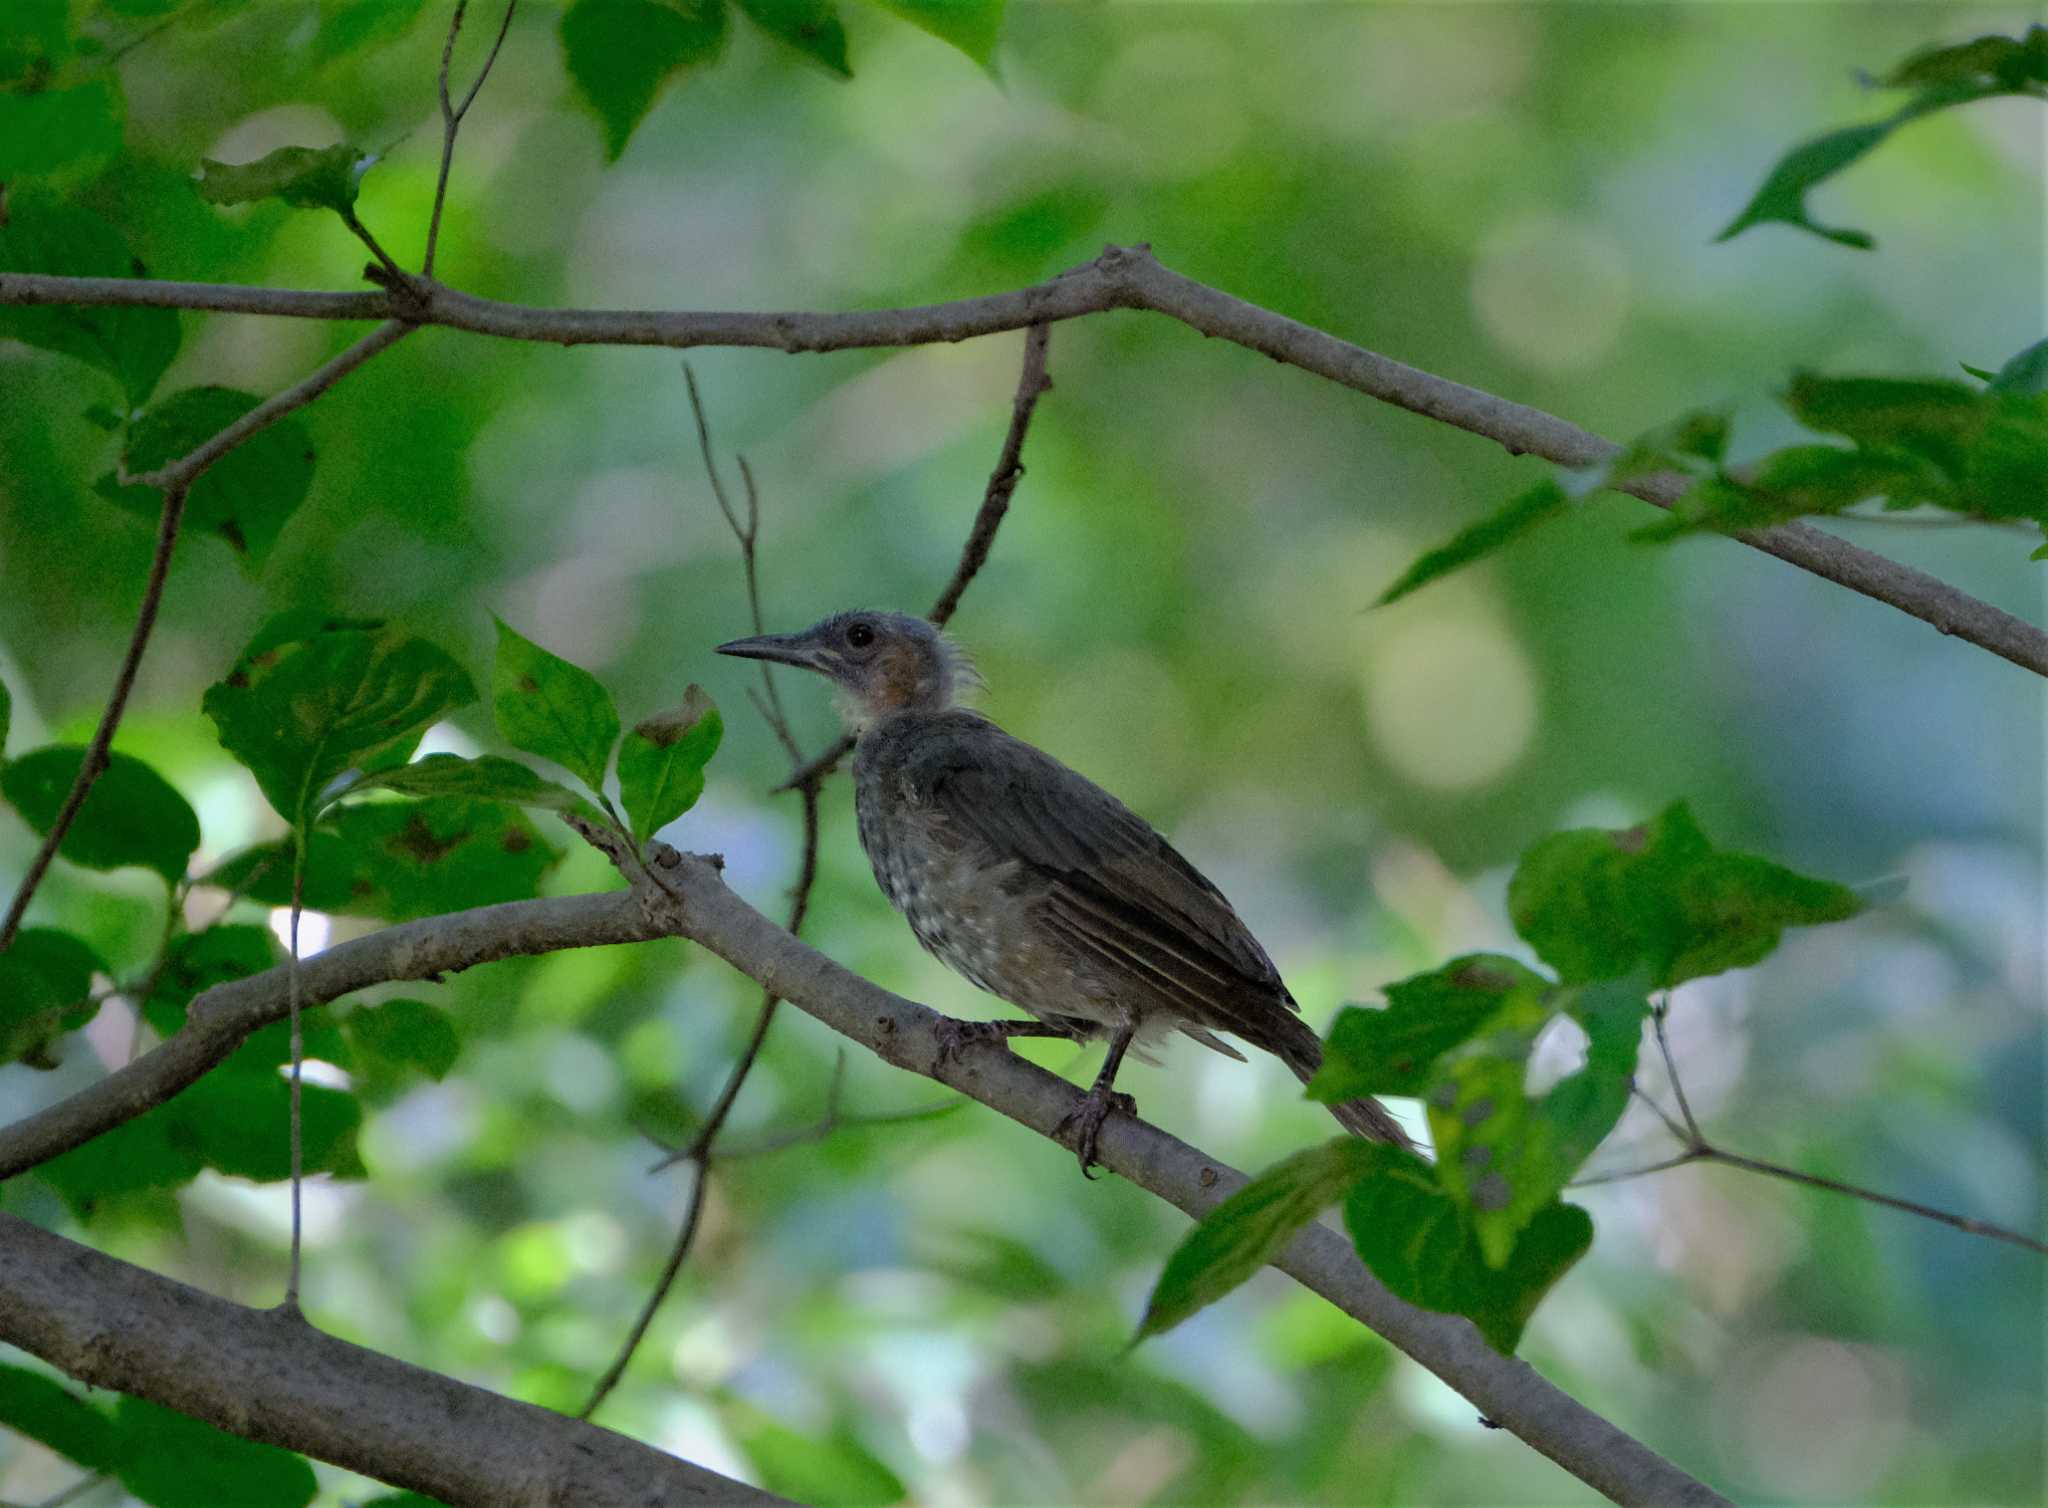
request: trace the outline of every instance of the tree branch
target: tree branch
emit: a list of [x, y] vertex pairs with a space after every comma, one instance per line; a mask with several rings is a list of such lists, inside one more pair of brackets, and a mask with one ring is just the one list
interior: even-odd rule
[[282, 1312], [246, 1308], [93, 1251], [6, 1214], [0, 1214], [0, 1338], [51, 1363], [81, 1381], [148, 1399], [246, 1438], [293, 1449], [462, 1508], [500, 1508], [506, 1504], [574, 1504], [578, 1508], [644, 1508], [658, 1504], [774, 1505], [781, 1499], [601, 1428], [501, 1396], [327, 1335]]
[[[670, 936], [693, 938], [761, 986], [894, 1065], [946, 1084], [1048, 1138], [1081, 1100], [1076, 1086], [996, 1046], [970, 1045], [941, 1062], [938, 1014], [863, 980], [805, 945], [725, 887], [712, 859], [660, 852], [663, 887], [508, 903], [397, 926], [332, 947], [302, 964], [302, 1001], [311, 1006], [381, 982], [424, 979], [513, 955]], [[1470, 1400], [1480, 1412], [1616, 1502], [1658, 1508], [1725, 1503], [1719, 1495], [1543, 1379], [1524, 1362], [1495, 1353], [1464, 1319], [1420, 1310], [1397, 1299], [1371, 1277], [1339, 1234], [1314, 1225], [1287, 1247], [1274, 1264], [1374, 1330]], [[20, 1172], [161, 1103], [228, 1056], [251, 1031], [284, 1017], [288, 1002], [287, 970], [282, 967], [209, 989], [192, 1004], [187, 1026], [150, 1053], [56, 1105], [0, 1131], [0, 1178]], [[1103, 1125], [1098, 1146], [1099, 1163], [1198, 1218], [1243, 1184], [1242, 1175], [1144, 1121], [1118, 1116]], [[236, 1397], [248, 1407], [245, 1377]]]
[[[1619, 452], [1620, 446], [1553, 415], [1395, 361], [1166, 269], [1146, 247], [1109, 247], [1099, 257], [1054, 279], [1022, 289], [936, 305], [840, 313], [770, 313], [549, 309], [486, 300], [422, 279], [411, 280], [411, 293], [331, 293], [127, 279], [0, 273], [0, 305], [107, 305], [186, 308], [325, 319], [398, 318], [505, 338], [564, 344], [764, 347], [793, 353], [948, 342], [1118, 309], [1148, 309], [1397, 406], [1561, 465], [1584, 468]], [[1927, 575], [1807, 525], [1795, 523], [1732, 537], [1788, 563], [1898, 609], [2035, 673], [2048, 677], [2048, 632]], [[1685, 488], [1685, 478], [1664, 474], [1631, 480], [1620, 489], [1662, 508], [1670, 509]]]

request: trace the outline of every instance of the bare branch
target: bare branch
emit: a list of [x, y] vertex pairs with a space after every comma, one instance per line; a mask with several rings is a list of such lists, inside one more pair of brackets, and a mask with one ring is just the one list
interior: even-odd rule
[[0, 925], [0, 954], [11, 945], [33, 897], [91, 789], [109, 762], [110, 749], [155, 624], [191, 484], [222, 456], [285, 415], [312, 402], [342, 378], [408, 333], [408, 327], [393, 321], [363, 338], [299, 383], [254, 408], [188, 454], [132, 481], [165, 491], [157, 541], [136, 622], [111, 695], [70, 791], [27, 869]]
[[[656, 849], [666, 887], [508, 903], [389, 928], [317, 953], [302, 965], [302, 1009], [387, 981], [426, 979], [504, 957], [673, 936], [693, 939], [778, 996], [899, 1068], [936, 1080], [1051, 1139], [1082, 1093], [1062, 1078], [1005, 1051], [971, 1046], [942, 1059], [939, 1014], [873, 985], [805, 945], [726, 888], [713, 859]], [[1471, 1401], [1478, 1410], [1617, 1502], [1657, 1507], [1722, 1503], [1718, 1495], [1547, 1382], [1525, 1363], [1494, 1352], [1466, 1321], [1408, 1306], [1376, 1283], [1338, 1233], [1313, 1225], [1284, 1250], [1274, 1264], [1375, 1330]], [[0, 1179], [54, 1156], [166, 1100], [230, 1054], [250, 1032], [285, 1017], [290, 983], [281, 967], [209, 989], [194, 1002], [185, 1028], [137, 1061], [58, 1104], [0, 1131]], [[1102, 1127], [1097, 1154], [1100, 1164], [1198, 1218], [1244, 1183], [1242, 1175], [1144, 1121], [1119, 1115]]]
[[438, 96], [444, 124], [442, 147], [436, 187], [422, 263], [421, 278], [432, 278], [454, 151], [461, 123], [494, 66], [511, 24], [517, 0], [508, 0], [500, 28], [477, 75], [458, 106], [451, 101], [449, 79], [454, 49], [466, 12], [468, 0], [457, 0], [444, 46], [437, 79]]
[[[1024, 289], [937, 305], [841, 313], [752, 313], [541, 309], [479, 298], [416, 279], [417, 304], [394, 294], [340, 294], [124, 279], [0, 273], [0, 304], [178, 307], [314, 318], [399, 318], [506, 338], [564, 344], [657, 345], [680, 349], [718, 345], [813, 352], [952, 341], [1119, 309], [1148, 309], [1418, 414], [1493, 440], [1507, 449], [1576, 468], [1591, 465], [1619, 452], [1615, 444], [1548, 413], [1421, 371], [1172, 272], [1146, 249], [1110, 246], [1096, 259], [1059, 277]], [[1889, 605], [2035, 673], [2048, 677], [2048, 632], [1929, 576], [1808, 525], [1795, 523], [1732, 537], [1802, 569]], [[1687, 479], [1661, 474], [1628, 481], [1621, 490], [1668, 510], [1682, 495]]]
[[463, 1508], [546, 1502], [589, 1508], [644, 1508], [651, 1504], [773, 1505], [783, 1500], [633, 1440], [342, 1341], [277, 1311], [252, 1310], [117, 1260], [0, 1213], [0, 1339], [31, 1352], [85, 1383], [134, 1394], [248, 1438], [295, 1450]]

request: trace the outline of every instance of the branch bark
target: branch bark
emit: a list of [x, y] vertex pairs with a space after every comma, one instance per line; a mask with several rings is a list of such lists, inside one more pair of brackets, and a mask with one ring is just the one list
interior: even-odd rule
[[[323, 319], [395, 318], [505, 338], [564, 344], [763, 347], [795, 353], [947, 342], [1121, 309], [1150, 310], [1392, 404], [1494, 441], [1509, 450], [1576, 468], [1618, 453], [1615, 443], [1543, 411], [1422, 371], [1173, 272], [1143, 247], [1109, 246], [1099, 257], [1052, 280], [1017, 290], [941, 304], [847, 313], [647, 311], [537, 308], [482, 299], [424, 279], [412, 279], [408, 294], [323, 292], [35, 274], [0, 274], [0, 305], [108, 305], [166, 307]], [[2037, 674], [2048, 676], [2048, 633], [1935, 578], [1810, 526], [1797, 523], [1734, 537], [1787, 563], [1893, 607]], [[1685, 483], [1663, 474], [1631, 481], [1619, 489], [1662, 508], [1672, 507]]]
[[652, 1505], [776, 1505], [786, 1501], [602, 1428], [504, 1397], [325, 1334], [283, 1311], [246, 1308], [93, 1251], [9, 1215], [0, 1214], [0, 1338], [50, 1362], [78, 1380], [148, 1399], [247, 1438], [289, 1448], [463, 1508], [558, 1505], [577, 1508], [648, 1508]]
[[[712, 859], [664, 851], [663, 887], [510, 903], [397, 926], [331, 948], [301, 965], [302, 1001], [322, 1003], [375, 983], [428, 978], [508, 956], [672, 936], [694, 939], [770, 992], [898, 1067], [949, 1085], [1049, 1139], [1080, 1100], [1076, 1087], [996, 1046], [971, 1046], [941, 1062], [937, 1013], [873, 985], [810, 948], [726, 888]], [[1721, 1496], [1543, 1379], [1528, 1364], [1493, 1352], [1466, 1321], [1406, 1305], [1373, 1279], [1337, 1233], [1315, 1225], [1288, 1247], [1274, 1265], [1369, 1326], [1472, 1402], [1481, 1413], [1616, 1502], [1652, 1508], [1724, 1504]], [[286, 1015], [289, 971], [282, 967], [210, 989], [193, 1004], [186, 1028], [126, 1068], [0, 1133], [0, 1179], [58, 1154], [169, 1098], [230, 1053], [248, 1033]], [[1198, 1218], [1243, 1184], [1243, 1175], [1145, 1122], [1116, 1116], [1102, 1127], [1097, 1158], [1106, 1167]]]

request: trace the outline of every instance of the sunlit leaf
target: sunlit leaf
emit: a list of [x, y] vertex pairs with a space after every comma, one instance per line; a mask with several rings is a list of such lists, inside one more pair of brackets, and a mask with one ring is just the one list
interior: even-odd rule
[[1510, 1355], [1541, 1298], [1592, 1245], [1592, 1219], [1579, 1207], [1553, 1202], [1537, 1213], [1524, 1229], [1502, 1267], [1491, 1267], [1484, 1261], [1468, 1210], [1441, 1189], [1429, 1164], [1412, 1153], [1384, 1144], [1358, 1143], [1370, 1164], [1354, 1185], [1344, 1207], [1346, 1228], [1366, 1265], [1394, 1294], [1420, 1307], [1469, 1317], [1489, 1344]]
[[251, 770], [272, 806], [295, 827], [309, 818], [324, 787], [347, 771], [403, 761], [431, 723], [475, 697], [468, 675], [440, 648], [372, 621], [330, 618], [297, 610], [275, 617], [259, 632], [227, 678], [208, 689], [203, 704], [227, 750]]
[[702, 688], [691, 683], [681, 706], [640, 723], [621, 742], [618, 758], [619, 791], [636, 841], [642, 842], [692, 807], [704, 789], [705, 769], [722, 739], [722, 717]]
[[516, 748], [553, 760], [584, 780], [593, 792], [601, 791], [613, 748], [619, 739], [620, 721], [609, 693], [591, 673], [549, 652], [499, 621], [497, 651], [493, 679], [493, 706], [500, 733]]
[[1683, 803], [1676, 803], [1647, 825], [1624, 830], [1582, 829], [1553, 834], [1528, 849], [1509, 884], [1508, 905], [1517, 929], [1568, 984], [1626, 978], [1643, 971], [1654, 988], [1667, 988], [1688, 979], [1756, 963], [1775, 948], [1785, 927], [1845, 919], [1863, 910], [1863, 902], [1849, 887], [1806, 877], [1756, 856], [1714, 850]]
[[[154, 870], [170, 883], [177, 883], [200, 840], [199, 822], [189, 803], [141, 759], [115, 751], [77, 813], [57, 852], [65, 858], [90, 869], [111, 870], [134, 864]], [[83, 746], [62, 745], [36, 750], [0, 768], [0, 791], [37, 833], [48, 835], [80, 771], [86, 752]]]
[[1476, 954], [1459, 957], [1439, 969], [1388, 985], [1385, 1009], [1344, 1008], [1329, 1031], [1323, 1064], [1307, 1087], [1308, 1097], [1329, 1104], [1368, 1095], [1419, 1096], [1430, 1086], [1438, 1059], [1474, 1034], [1515, 995], [1538, 1000], [1552, 983], [1517, 961], [1500, 955]]
[[1380, 596], [1376, 605], [1384, 606], [1441, 577], [1484, 558], [1565, 511], [1571, 500], [1556, 481], [1547, 479], [1519, 495], [1485, 519], [1459, 532], [1447, 543], [1423, 554]]
[[687, 0], [673, 4], [650, 0], [576, 0], [563, 15], [560, 32], [568, 73], [603, 125], [607, 157], [615, 161], [667, 82], [685, 68], [714, 61], [724, 47], [728, 26], [725, 0]]
[[1247, 1279], [1320, 1212], [1338, 1201], [1357, 1178], [1377, 1165], [1369, 1155], [1378, 1144], [1342, 1136], [1296, 1154], [1267, 1169], [1203, 1217], [1174, 1250], [1152, 1292], [1135, 1340], [1162, 1333], [1229, 1293]]
[[[284, 526], [311, 489], [315, 457], [307, 428], [296, 416], [287, 416], [254, 435], [220, 458], [192, 484], [187, 496], [185, 528], [217, 535], [233, 548], [253, 573], [266, 561]], [[259, 404], [258, 396], [224, 387], [186, 388], [152, 406], [132, 426], [123, 464], [130, 475], [143, 475], [186, 456]], [[96, 490], [117, 504], [154, 521], [162, 507], [162, 494], [154, 488], [122, 484], [110, 473]]]
[[[141, 406], [179, 349], [181, 330], [176, 310], [142, 308], [0, 307], [0, 339], [10, 338], [86, 362], [116, 378], [129, 406]], [[0, 225], [0, 272], [33, 272], [71, 276], [138, 277], [145, 273], [129, 253], [120, 235], [97, 216], [44, 187], [9, 184]]]
[[250, 163], [226, 164], [206, 158], [201, 164], [195, 186], [201, 198], [220, 205], [235, 205], [273, 197], [297, 208], [327, 208], [346, 215], [353, 212], [362, 176], [376, 159], [371, 155], [345, 143], [319, 149], [291, 146], [281, 147]]

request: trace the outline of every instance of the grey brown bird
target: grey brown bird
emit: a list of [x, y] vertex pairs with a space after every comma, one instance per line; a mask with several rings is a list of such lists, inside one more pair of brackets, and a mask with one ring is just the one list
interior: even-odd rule
[[[857, 739], [853, 770], [859, 835], [881, 888], [927, 950], [976, 985], [1029, 1013], [1033, 1021], [950, 1022], [948, 1051], [972, 1040], [1032, 1036], [1109, 1039], [1105, 1063], [1081, 1107], [1068, 1121], [1085, 1174], [1092, 1164], [1099, 1127], [1112, 1110], [1134, 1108], [1113, 1084], [1130, 1046], [1178, 1032], [1242, 1062], [1244, 1058], [1215, 1034], [1225, 1032], [1277, 1056], [1305, 1083], [1321, 1064], [1321, 1049], [1270, 959], [1222, 894], [1141, 817], [1086, 778], [957, 701], [963, 689], [979, 680], [958, 648], [925, 619], [859, 610], [835, 615], [800, 633], [764, 635], [721, 644], [719, 653], [813, 669], [839, 688], [842, 713]], [[1360, 1136], [1410, 1145], [1404, 1129], [1375, 1100], [1358, 1099], [1329, 1107], [1342, 1125]]]

